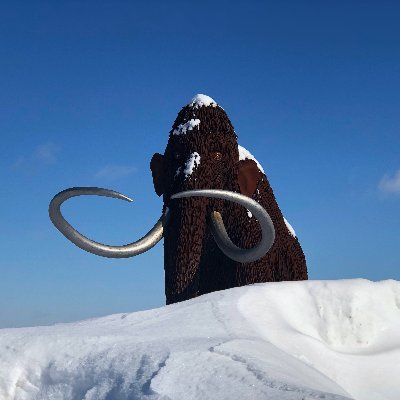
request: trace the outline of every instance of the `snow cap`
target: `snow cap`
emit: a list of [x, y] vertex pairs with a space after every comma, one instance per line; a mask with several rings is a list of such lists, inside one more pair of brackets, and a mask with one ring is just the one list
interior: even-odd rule
[[218, 104], [210, 97], [206, 95], [202, 94], [196, 94], [192, 99], [190, 103], [188, 103], [189, 106], [194, 108], [198, 108], [203, 106], [207, 107], [209, 106], [216, 107]]

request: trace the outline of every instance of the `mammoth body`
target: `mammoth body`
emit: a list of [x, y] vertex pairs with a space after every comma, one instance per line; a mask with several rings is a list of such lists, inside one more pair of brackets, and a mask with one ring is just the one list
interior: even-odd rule
[[96, 242], [86, 237], [73, 228], [62, 216], [60, 208], [63, 202], [72, 197], [84, 195], [94, 195], [111, 197], [131, 201], [127, 196], [111, 190], [93, 187], [78, 187], [67, 189], [57, 194], [49, 204], [49, 217], [60, 232], [80, 248], [97, 255], [114, 258], [131, 257], [147, 251], [164, 238], [165, 291], [167, 304], [185, 300], [210, 292], [260, 282], [307, 279], [307, 269], [304, 255], [296, 236], [289, 231], [263, 169], [244, 148], [238, 146], [236, 133], [225, 111], [206, 95], [198, 95], [179, 112], [170, 132], [167, 146], [163, 155], [156, 153], [150, 163], [155, 191], [159, 196], [163, 196], [163, 215], [143, 238], [123, 246], [112, 246]]
[[[210, 292], [260, 282], [308, 279], [305, 257], [298, 240], [289, 230], [282, 215], [267, 177], [255, 160], [243, 158], [243, 148], [238, 147], [237, 138], [232, 125], [224, 110], [209, 98], [208, 104], [203, 97], [196, 96], [192, 102], [181, 110], [172, 128], [164, 155], [156, 154], [152, 157], [151, 166], [155, 190], [158, 195], [163, 195], [164, 209], [168, 208], [170, 213], [170, 221], [164, 230], [164, 259], [166, 300], [168, 304], [192, 298]], [[267, 254], [255, 261], [247, 263], [237, 262], [226, 256], [217, 245], [210, 228], [210, 216], [215, 210], [221, 214], [228, 234], [234, 244], [241, 248], [250, 249], [260, 241], [261, 231], [258, 221], [243, 206], [225, 200], [193, 197], [170, 201], [172, 194], [184, 191], [191, 191], [198, 189], [220, 189], [236, 192], [252, 198], [266, 210], [271, 218], [275, 229], [275, 242]]]

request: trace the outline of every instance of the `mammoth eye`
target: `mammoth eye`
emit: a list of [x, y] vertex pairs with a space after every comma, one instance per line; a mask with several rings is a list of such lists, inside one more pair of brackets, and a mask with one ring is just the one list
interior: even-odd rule
[[212, 159], [215, 161], [221, 161], [222, 159], [222, 154], [219, 152], [213, 152], [211, 155]]
[[181, 154], [179, 152], [175, 152], [174, 151], [173, 156], [175, 160], [179, 160], [181, 158]]

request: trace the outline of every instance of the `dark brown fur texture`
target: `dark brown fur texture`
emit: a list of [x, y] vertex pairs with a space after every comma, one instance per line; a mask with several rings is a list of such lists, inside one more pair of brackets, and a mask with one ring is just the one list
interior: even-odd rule
[[[164, 249], [165, 287], [167, 304], [189, 299], [210, 292], [260, 282], [308, 279], [305, 257], [297, 238], [293, 237], [288, 230], [266, 175], [259, 171], [255, 162], [251, 160], [239, 161], [237, 137], [233, 127], [224, 110], [218, 106], [202, 106], [198, 108], [186, 106], [179, 113], [172, 128], [164, 155], [154, 154], [151, 164], [155, 189], [158, 195], [163, 194], [164, 206], [169, 208], [171, 215], [170, 221], [164, 230]], [[262, 205], [268, 212], [274, 224], [276, 237], [273, 247], [264, 257], [252, 263], [242, 264], [229, 259], [218, 248], [213, 238], [208, 224], [210, 213], [215, 210], [221, 213], [229, 236], [236, 245], [243, 248], [251, 248], [260, 240], [260, 228], [254, 217], [249, 218], [246, 209], [233, 203], [221, 200], [198, 197], [170, 200], [171, 194], [192, 189], [222, 189], [241, 193], [251, 197]], [[201, 156], [200, 163], [194, 170], [192, 174], [185, 177], [183, 171], [190, 154], [195, 152]], [[192, 119], [199, 119], [201, 123], [184, 134], [176, 135], [173, 131]], [[214, 156], [217, 152], [222, 154], [221, 161]]]

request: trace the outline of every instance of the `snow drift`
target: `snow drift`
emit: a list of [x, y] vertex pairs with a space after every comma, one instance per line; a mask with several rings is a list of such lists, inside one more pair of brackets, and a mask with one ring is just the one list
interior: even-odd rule
[[276, 399], [283, 400], [318, 399], [335, 400], [349, 398], [364, 400], [400, 399], [400, 281], [371, 282], [358, 280], [286, 282], [260, 284], [213, 293], [199, 298], [149, 311], [116, 315], [74, 323], [43, 327], [8, 329], [0, 329], [0, 400], [48, 399], [59, 400], [180, 399]]

